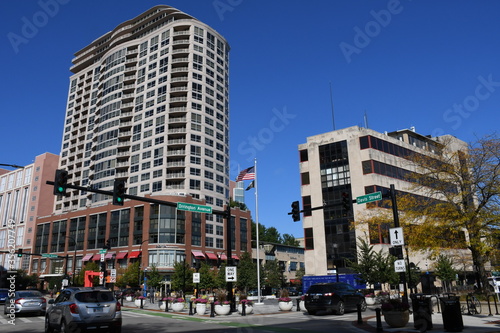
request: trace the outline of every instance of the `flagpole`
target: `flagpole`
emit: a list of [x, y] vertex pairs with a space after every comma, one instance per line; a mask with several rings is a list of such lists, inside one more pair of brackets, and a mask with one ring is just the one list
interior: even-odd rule
[[254, 167], [255, 175], [254, 179], [255, 195], [255, 207], [256, 229], [256, 248], [257, 270], [257, 283], [258, 297], [257, 301], [258, 304], [262, 304], [261, 301], [261, 297], [260, 274], [260, 249], [259, 234], [258, 199], [258, 190], [257, 167], [257, 160], [255, 157], [254, 162]]

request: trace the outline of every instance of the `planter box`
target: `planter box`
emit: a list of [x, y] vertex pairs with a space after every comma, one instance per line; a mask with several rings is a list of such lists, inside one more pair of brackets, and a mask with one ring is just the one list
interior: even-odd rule
[[390, 327], [397, 328], [405, 327], [409, 321], [409, 311], [407, 310], [405, 311], [384, 311], [383, 314], [385, 322], [390, 326]]
[[[245, 314], [247, 315], [253, 313], [253, 305], [246, 305], [245, 310]], [[237, 309], [238, 313], [241, 314], [242, 312], [242, 304], [238, 304]]]
[[179, 302], [175, 303], [171, 303], [171, 307], [172, 311], [177, 312], [179, 312], [183, 310], [185, 305], [185, 303], [183, 302]]
[[228, 315], [230, 311], [230, 305], [228, 304], [225, 304], [221, 305], [215, 305], [214, 310], [217, 315]]
[[291, 301], [289, 302], [279, 302], [279, 307], [281, 311], [289, 311], [291, 310], [293, 306], [293, 302]]
[[207, 305], [202, 303], [198, 303], [197, 305], [196, 303], [196, 313], [199, 315], [203, 315], [205, 314]]

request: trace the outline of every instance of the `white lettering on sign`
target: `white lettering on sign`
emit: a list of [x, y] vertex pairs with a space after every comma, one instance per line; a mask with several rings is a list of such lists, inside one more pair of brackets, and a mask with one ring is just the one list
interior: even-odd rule
[[399, 228], [390, 228], [390, 241], [392, 246], [395, 246], [404, 245], [404, 240], [403, 231], [401, 227], [397, 227]]
[[237, 268], [234, 266], [229, 266], [227, 267], [226, 268], [226, 282], [236, 282], [237, 280]]
[[405, 263], [403, 259], [399, 260], [396, 260], [394, 263], [395, 272], [406, 272], [406, 268]]

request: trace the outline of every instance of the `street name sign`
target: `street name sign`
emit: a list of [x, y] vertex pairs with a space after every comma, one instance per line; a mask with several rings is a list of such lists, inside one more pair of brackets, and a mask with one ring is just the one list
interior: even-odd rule
[[40, 256], [48, 258], [56, 258], [59, 256], [55, 254], [43, 254]]
[[206, 213], [211, 214], [212, 212], [212, 207], [203, 205], [192, 204], [188, 203], [184, 203], [178, 202], [177, 205], [177, 209], [180, 210], [189, 211], [193, 212]]
[[406, 272], [406, 268], [404, 259], [400, 259], [402, 260], [396, 260], [394, 263], [395, 272]]
[[356, 199], [356, 203], [359, 204], [370, 203], [368, 202], [378, 201], [382, 199], [382, 194], [379, 190], [379, 192], [376, 192], [372, 193], [357, 197]]
[[226, 269], [226, 282], [236, 282], [237, 280], [237, 267], [235, 266], [227, 266]]
[[390, 235], [390, 242], [392, 246], [397, 246], [404, 245], [404, 240], [403, 231], [401, 227], [396, 227], [398, 228], [391, 228], [389, 229]]
[[193, 273], [193, 283], [200, 283], [200, 273]]
[[99, 254], [106, 254], [107, 253], [107, 249], [101, 249], [100, 251], [99, 249]]

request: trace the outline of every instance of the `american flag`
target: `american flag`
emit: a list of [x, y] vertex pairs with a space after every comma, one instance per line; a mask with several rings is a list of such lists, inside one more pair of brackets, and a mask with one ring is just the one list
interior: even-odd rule
[[236, 181], [251, 180], [255, 179], [254, 165], [240, 172], [236, 180]]

